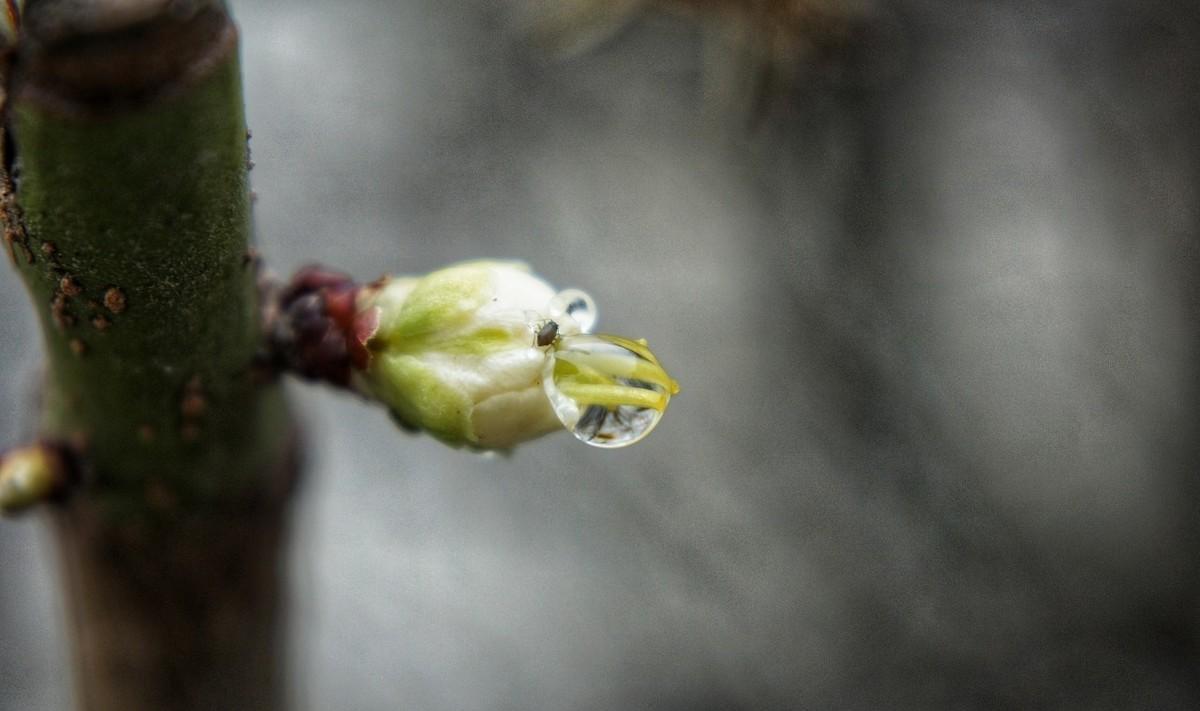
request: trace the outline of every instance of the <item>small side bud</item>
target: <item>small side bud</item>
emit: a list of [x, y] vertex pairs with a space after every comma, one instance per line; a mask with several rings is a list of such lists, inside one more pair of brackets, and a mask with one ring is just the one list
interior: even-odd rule
[[63, 492], [69, 479], [68, 466], [65, 455], [58, 447], [46, 444], [36, 444], [9, 450], [0, 456], [0, 513], [13, 514], [24, 510], [38, 503], [55, 497]]

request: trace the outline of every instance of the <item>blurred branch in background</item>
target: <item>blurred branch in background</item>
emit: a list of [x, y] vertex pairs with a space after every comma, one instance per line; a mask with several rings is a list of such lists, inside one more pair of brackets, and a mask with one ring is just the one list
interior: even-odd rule
[[625, 27], [651, 13], [677, 13], [697, 23], [706, 34], [703, 65], [705, 92], [707, 103], [748, 116], [754, 124], [761, 122], [773, 99], [789, 94], [796, 79], [806, 74], [835, 72], [845, 61], [844, 53], [862, 51], [856, 46], [870, 40], [870, 32], [877, 29], [884, 9], [874, 0], [614, 0], [525, 0], [525, 11], [535, 42], [559, 56], [578, 56], [614, 39]]

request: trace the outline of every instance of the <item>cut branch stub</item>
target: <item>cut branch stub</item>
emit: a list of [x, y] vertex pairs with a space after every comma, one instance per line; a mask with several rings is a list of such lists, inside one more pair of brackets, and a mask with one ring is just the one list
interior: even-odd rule
[[206, 78], [216, 66], [227, 61], [228, 54], [236, 49], [236, 32], [221, 1], [213, 0], [134, 0], [80, 3], [76, 0], [27, 1], [21, 27], [20, 48], [22, 68], [19, 87], [24, 99], [56, 106], [59, 112], [81, 114], [111, 111], [157, 99], [162, 92], [180, 91]]

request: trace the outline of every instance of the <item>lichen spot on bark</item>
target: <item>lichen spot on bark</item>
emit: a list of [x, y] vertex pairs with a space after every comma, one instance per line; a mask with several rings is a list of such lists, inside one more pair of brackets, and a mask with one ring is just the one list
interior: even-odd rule
[[104, 293], [104, 304], [107, 309], [115, 314], [119, 314], [125, 310], [127, 303], [126, 296], [120, 288], [116, 287], [111, 287]]
[[76, 279], [69, 275], [67, 275], [62, 277], [59, 283], [59, 287], [62, 293], [69, 297], [79, 295], [82, 291], [82, 287]]

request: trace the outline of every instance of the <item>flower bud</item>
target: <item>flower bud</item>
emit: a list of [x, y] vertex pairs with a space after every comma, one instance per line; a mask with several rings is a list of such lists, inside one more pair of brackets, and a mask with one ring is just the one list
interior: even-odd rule
[[550, 353], [543, 339], [580, 333], [579, 324], [567, 310], [555, 313], [556, 333], [545, 334], [556, 291], [520, 262], [477, 261], [454, 265], [417, 278], [389, 278], [359, 290], [356, 321], [374, 324], [373, 333], [363, 334], [370, 357], [365, 369], [355, 372], [353, 387], [385, 403], [402, 424], [423, 429], [451, 445], [502, 450], [562, 427], [542, 387], [542, 373]]

